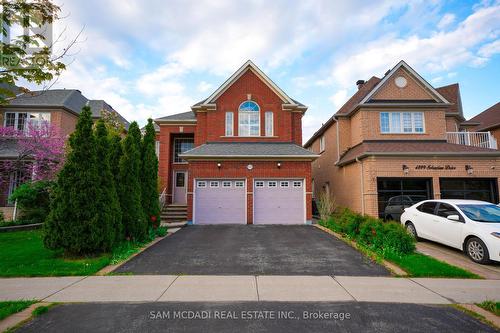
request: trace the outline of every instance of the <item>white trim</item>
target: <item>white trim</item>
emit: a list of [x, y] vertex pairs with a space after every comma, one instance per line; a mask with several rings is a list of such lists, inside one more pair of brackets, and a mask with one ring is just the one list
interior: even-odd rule
[[[267, 137], [273, 137], [274, 135], [274, 113], [271, 111], [265, 111], [264, 114], [264, 136]], [[270, 130], [270, 133], [268, 133], [268, 126]], [[268, 119], [268, 115], [270, 115], [270, 119]]]
[[[420, 111], [380, 111], [379, 114], [379, 119], [380, 133], [383, 134], [426, 134], [425, 117], [424, 112]], [[392, 124], [392, 120], [393, 114], [400, 114], [400, 131], [396, 132], [391, 130]], [[404, 116], [405, 112], [410, 114], [410, 118], [412, 130], [411, 132], [404, 132]], [[414, 114], [422, 114], [422, 132], [416, 131], [415, 121]], [[388, 119], [389, 131], [385, 132], [382, 129], [382, 114], [388, 114]]]
[[[303, 182], [298, 180], [294, 180], [293, 182], [292, 180], [292, 187], [295, 188], [299, 188], [303, 186], [303, 184], [302, 186]], [[295, 183], [299, 183], [299, 184], [297, 187]]]
[[279, 96], [281, 97], [283, 101], [293, 105], [298, 105], [282, 90], [265, 74], [250, 60], [248, 60], [231, 76], [211, 95], [203, 102], [203, 105], [207, 105], [213, 103], [215, 99], [223, 93], [238, 79], [248, 70], [251, 70], [270, 88]]
[[[230, 111], [229, 111], [225, 113], [225, 136], [228, 137], [233, 137], [234, 135], [234, 112]], [[229, 115], [231, 119], [230, 120], [230, 135], [228, 132], [228, 117]]]
[[[267, 182], [267, 187], [270, 188], [277, 188], [278, 186], [278, 181], [276, 180], [272, 180]], [[275, 186], [272, 186], [269, 184], [274, 183], [275, 183]]]
[[[251, 135], [251, 130], [250, 132], [251, 127], [256, 125], [251, 125], [249, 119], [247, 119], [249, 124], [245, 124], [243, 125], [247, 126], [248, 134], [243, 137], [261, 137], [261, 108], [259, 104], [252, 100], [244, 100], [238, 107], [238, 112], [237, 110], [238, 116], [238, 138], [240, 135], [242, 123], [241, 125], [241, 116], [242, 114], [250, 116], [253, 115], [257, 114], [258, 116], [258, 130], [256, 135]], [[248, 103], [246, 102], [251, 102], [255, 104], [258, 108], [258, 110], [256, 111], [251, 111], [241, 110], [241, 106], [245, 103]]]
[[399, 68], [403, 67], [426, 87], [433, 94], [439, 99], [440, 99], [442, 103], [450, 104], [450, 102], [446, 100], [443, 96], [415, 71], [402, 59], [394, 68], [390, 70], [390, 72], [386, 75], [384, 77], [375, 87], [375, 88], [371, 90], [369, 94], [359, 103], [360, 105], [366, 103], [387, 81]]
[[[207, 186], [207, 182], [202, 180], [198, 180], [200, 181], [196, 181], [195, 186], [198, 188], [206, 188]], [[203, 186], [200, 186], [200, 184], [203, 184]]]
[[[283, 180], [285, 181], [279, 181], [279, 187], [282, 188], [290, 188], [290, 185], [288, 180]], [[286, 186], [283, 186], [283, 184], [285, 184], [286, 182]]]
[[[219, 180], [210, 180], [209, 183], [209, 187], [212, 188], [218, 188], [220, 187]], [[217, 184], [216, 186], [214, 185]]]
[[325, 151], [326, 145], [326, 139], [324, 134], [320, 136], [319, 143], [319, 152], [321, 153]]
[[[227, 180], [223, 180], [221, 181], [222, 185], [222, 188], [232, 188], [232, 181]], [[229, 184], [227, 187], [226, 184], [229, 183]]]
[[[254, 181], [255, 187], [261, 188], [265, 187], [265, 182], [262, 180], [256, 180]], [[258, 182], [260, 185], [259, 187], [257, 184]]]

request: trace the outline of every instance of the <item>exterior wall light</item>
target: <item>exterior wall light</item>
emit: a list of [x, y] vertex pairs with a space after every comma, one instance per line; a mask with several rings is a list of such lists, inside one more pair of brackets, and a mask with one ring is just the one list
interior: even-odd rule
[[281, 166], [281, 162], [278, 162], [277, 165], [278, 168], [282, 167]]
[[220, 170], [221, 166], [221, 163], [217, 163], [217, 166]]
[[407, 175], [409, 172], [409, 167], [406, 165], [402, 165], [402, 169], [405, 175]]
[[473, 173], [473, 167], [470, 165], [465, 165], [465, 169], [469, 175], [472, 175]]

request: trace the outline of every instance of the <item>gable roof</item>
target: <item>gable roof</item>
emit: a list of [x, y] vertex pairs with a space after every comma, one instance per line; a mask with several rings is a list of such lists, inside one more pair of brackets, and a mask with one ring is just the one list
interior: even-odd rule
[[192, 111], [186, 111], [188, 112], [184, 112], [166, 116], [154, 119], [155, 122], [162, 123], [166, 123], [171, 122], [175, 123], [182, 122], [191, 122], [196, 123], [196, 116], [194, 112]]
[[478, 126], [474, 130], [478, 131], [487, 130], [492, 129], [490, 128], [500, 127], [500, 101], [494, 105], [472, 118], [463, 123], [465, 124], [476, 125]]
[[303, 104], [298, 102], [291, 98], [279, 87], [262, 71], [250, 60], [248, 60], [216, 90], [206, 99], [197, 103], [193, 105], [193, 109], [194, 108], [205, 105], [206, 106], [211, 104], [231, 86], [235, 82], [245, 73], [250, 70], [255, 74], [272, 90], [280, 97], [285, 104], [289, 104], [292, 106], [298, 106], [302, 108], [306, 108]]
[[194, 148], [180, 155], [183, 158], [188, 160], [190, 159], [231, 158], [235, 159], [242, 158], [254, 158], [258, 157], [263, 158], [303, 159], [313, 160], [319, 156], [293, 143], [256, 142], [211, 142]]
[[392, 68], [376, 86], [361, 100], [360, 104], [366, 103], [388, 80], [391, 77], [401, 68], [403, 68], [407, 71], [423, 85], [430, 93], [436, 97], [438, 102], [444, 103], [448, 104], [449, 102], [433, 87], [422, 77], [414, 70], [402, 59], [396, 66]]

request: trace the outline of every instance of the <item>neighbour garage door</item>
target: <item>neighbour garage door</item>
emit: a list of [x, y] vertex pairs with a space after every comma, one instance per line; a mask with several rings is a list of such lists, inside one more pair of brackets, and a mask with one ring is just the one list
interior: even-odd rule
[[494, 178], [489, 179], [485, 178], [440, 178], [440, 183], [441, 199], [461, 199], [480, 200], [489, 202], [498, 203], [498, 191], [497, 180]]
[[195, 224], [246, 224], [246, 189], [244, 180], [230, 179], [199, 179], [195, 181], [194, 202], [194, 215], [193, 219]]
[[285, 179], [254, 180], [254, 224], [305, 224], [305, 199], [304, 184], [303, 180]]

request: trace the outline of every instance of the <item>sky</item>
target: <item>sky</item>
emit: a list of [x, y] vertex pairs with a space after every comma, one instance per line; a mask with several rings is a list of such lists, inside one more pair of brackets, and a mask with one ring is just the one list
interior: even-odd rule
[[89, 99], [104, 99], [130, 121], [137, 120], [142, 126], [150, 116], [154, 118], [191, 110], [190, 106], [207, 97], [249, 58], [290, 96], [310, 107], [302, 120], [305, 141], [356, 91], [355, 80], [381, 76], [403, 59], [435, 87], [458, 82], [461, 89], [463, 108], [467, 119], [500, 101], [500, 1], [381, 0], [377, 1], [237, 0], [55, 0], [62, 8], [61, 19], [54, 26], [55, 35], [61, 33], [60, 48], [84, 29], [66, 61], [69, 67], [54, 84], [54, 88], [78, 89]]

